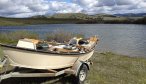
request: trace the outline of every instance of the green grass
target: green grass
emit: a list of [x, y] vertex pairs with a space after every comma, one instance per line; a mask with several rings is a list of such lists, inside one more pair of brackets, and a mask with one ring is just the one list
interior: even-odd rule
[[75, 19], [59, 19], [55, 18], [57, 19], [51, 18], [0, 18], [0, 26], [13, 26], [26, 25], [30, 25], [45, 24], [60, 24], [65, 23], [63, 24], [67, 23], [65, 24], [70, 23], [76, 23], [80, 21], [81, 20]]
[[77, 33], [73, 33], [62, 29], [59, 29], [53, 32], [49, 33], [46, 34], [46, 40], [48, 41], [52, 41], [53, 40], [61, 43], [65, 42], [69, 42], [70, 39], [74, 37], [84, 38], [85, 37], [84, 34], [80, 33], [81, 34]]
[[0, 18], [0, 26], [13, 26], [22, 25], [26, 25], [24, 23], [11, 21], [5, 20], [1, 20]]
[[0, 60], [3, 56], [3, 53], [1, 47], [0, 50]]
[[94, 83], [99, 84], [146, 84], [146, 59], [142, 58], [130, 57], [119, 55], [118, 55], [111, 53], [104, 53], [98, 54], [100, 53], [95, 53], [93, 59], [92, 57], [94, 64], [91, 68], [88, 79], [88, 83], [89, 81], [92, 84], [96, 84]]
[[90, 15], [79, 13], [67, 13], [65, 14], [55, 14], [51, 16], [37, 16], [26, 18], [8, 18], [0, 17], [0, 26], [12, 26], [25, 25], [29, 25], [44, 24], [81, 24], [90, 23], [88, 24], [95, 23], [93, 24], [98, 23], [112, 23], [110, 24], [116, 23], [114, 24], [123, 23], [132, 23], [132, 21], [138, 20], [136, 18], [133, 20], [132, 18], [130, 19], [126, 17], [118, 17], [111, 15], [104, 14], [94, 15]]
[[[96, 52], [92, 58], [93, 62], [93, 65], [91, 66], [91, 70], [89, 71], [87, 80], [86, 81], [87, 84], [146, 84], [146, 59], [144, 58], [131, 57], [120, 55], [114, 54], [109, 52], [105, 53], [98, 53]], [[14, 78], [8, 79], [4, 81], [2, 82], [7, 84], [11, 83], [24, 84], [74, 84], [73, 77], [74, 76], [65, 75], [63, 75], [58, 77], [52, 78]]]
[[[19, 31], [6, 32], [0, 33], [0, 43], [11, 44], [16, 44], [17, 43], [19, 39], [26, 38], [37, 39], [41, 39], [39, 36], [39, 34], [34, 32], [23, 30]], [[68, 42], [71, 38], [76, 37], [86, 37], [84, 35], [80, 33], [81, 34], [77, 33], [72, 33], [68, 31], [60, 29], [59, 29], [55, 31], [50, 33], [51, 32], [44, 34], [44, 40], [49, 41], [56, 40], [54, 41], [60, 42], [64, 42], [64, 41]]]
[[20, 30], [22, 31], [17, 31], [9, 32], [5, 33], [7, 32], [1, 33], [0, 34], [0, 43], [14, 44], [18, 42], [19, 39], [26, 38], [38, 39], [39, 37], [40, 36], [36, 33], [30, 31]]

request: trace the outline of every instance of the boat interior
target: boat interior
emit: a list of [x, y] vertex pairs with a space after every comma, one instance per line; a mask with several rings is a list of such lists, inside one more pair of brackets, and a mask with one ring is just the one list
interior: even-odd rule
[[45, 51], [53, 52], [62, 53], [86, 53], [92, 51], [95, 47], [99, 39], [98, 40], [97, 36], [93, 36], [88, 39], [79, 38], [75, 37], [73, 38], [68, 42], [64, 43], [52, 42], [44, 41], [33, 39], [26, 38], [22, 39], [19, 40], [17, 45], [16, 47], [28, 49], [38, 50]]

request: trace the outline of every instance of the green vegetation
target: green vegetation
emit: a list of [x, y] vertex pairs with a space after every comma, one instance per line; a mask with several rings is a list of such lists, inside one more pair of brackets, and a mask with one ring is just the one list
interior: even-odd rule
[[81, 20], [75, 19], [64, 19], [50, 18], [43, 18], [37, 17], [39, 18], [0, 18], [0, 26], [13, 26], [22, 25], [26, 25], [41, 24], [57, 24], [66, 23], [64, 24], [71, 23], [79, 23], [77, 22]]
[[46, 16], [40, 15], [27, 18], [8, 18], [0, 17], [0, 26], [10, 26], [25, 25], [42, 24], [87, 24], [85, 23], [93, 24], [102, 23], [107, 24], [105, 23], [114, 24], [124, 23], [127, 24], [145, 24], [145, 18], [139, 17], [128, 17], [116, 16], [107, 14], [103, 14], [89, 15], [81, 13], [63, 13], [59, 14], [55, 14], [50, 16]]
[[63, 30], [57, 30], [51, 33], [47, 34], [46, 35], [46, 40], [48, 41], [52, 41], [53, 40], [58, 42], [62, 42], [60, 43], [64, 42], [68, 42], [71, 38], [76, 37], [82, 37], [83, 39], [84, 35], [83, 34], [73, 33]]
[[25, 38], [29, 38], [38, 39], [39, 37], [39, 35], [35, 33], [27, 31], [13, 31], [15, 32], [1, 33], [0, 34], [0, 43], [11, 43], [11, 44], [15, 43], [20, 39]]
[[144, 18], [141, 18], [135, 21], [134, 23], [137, 24], [146, 24], [146, 17], [142, 17]]
[[[114, 54], [110, 52], [103, 53], [99, 53], [95, 52], [93, 58], [92, 56], [93, 65], [91, 65], [91, 69], [88, 74], [88, 77], [86, 81], [87, 84], [145, 84], [146, 82], [146, 60], [145, 58], [129, 57], [121, 55]], [[5, 84], [13, 83], [22, 84], [57, 84], [74, 84], [73, 76], [67, 75], [62, 75], [58, 77], [48, 78], [11, 78], [4, 81], [2, 82]]]
[[0, 25], [3, 26], [9, 26], [7, 25], [11, 26], [24, 25], [26, 24], [24, 24], [19, 22], [15, 22], [7, 20], [0, 19]]
[[3, 53], [1, 47], [0, 50], [0, 61], [3, 56]]
[[92, 84], [145, 84], [146, 82], [146, 59], [142, 58], [130, 57], [119, 55], [108, 52], [109, 53], [95, 53], [93, 59], [92, 57], [94, 64], [95, 65], [93, 65], [89, 74], [89, 76], [88, 81]]
[[[27, 38], [34, 39], [40, 39], [42, 38], [39, 38], [39, 34], [38, 34], [34, 32], [22, 30], [21, 31], [17, 31], [9, 32], [0, 33], [0, 43], [12, 44], [16, 44], [17, 43], [19, 39]], [[44, 34], [44, 38], [43, 39], [49, 41], [66, 42], [68, 42], [71, 38], [76, 37], [84, 37], [84, 35], [83, 34], [73, 33], [63, 30], [57, 30], [53, 32], [48, 34], [49, 33]]]

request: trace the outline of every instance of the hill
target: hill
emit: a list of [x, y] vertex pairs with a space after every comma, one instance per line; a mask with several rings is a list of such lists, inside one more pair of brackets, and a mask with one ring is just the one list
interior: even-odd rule
[[59, 14], [55, 14], [51, 16], [51, 18], [55, 18], [68, 19], [85, 19], [91, 17], [89, 15], [81, 13], [59, 13], [61, 14], [57, 13]]
[[[106, 14], [99, 14], [91, 15], [80, 13], [59, 13], [57, 14], [51, 15], [45, 16], [47, 15], [39, 15], [27, 18], [8, 18], [0, 17], [0, 26], [6, 26], [21, 25], [25, 25], [42, 24], [87, 24], [85, 23], [90, 24], [95, 24], [102, 23], [107, 24], [105, 23], [112, 24], [130, 24], [134, 23], [135, 24], [137, 20], [141, 20], [142, 16], [141, 18], [137, 17], [127, 17], [114, 15]], [[137, 22], [140, 24], [142, 21]]]
[[31, 17], [29, 18], [0, 18], [0, 26], [10, 26], [25, 25], [29, 25], [44, 24], [63, 24], [61, 23], [65, 24], [69, 24], [67, 23], [73, 24], [71, 23], [76, 23], [81, 20], [73, 19], [61, 19], [57, 18], [59, 19], [55, 18], [46, 18], [42, 17], [44, 18], [40, 17], [42, 18], [38, 17]]
[[127, 13], [123, 14], [115, 14], [113, 15], [118, 16], [131, 17], [142, 17], [146, 16], [146, 13]]
[[11, 26], [24, 25], [26, 24], [23, 23], [18, 21], [14, 21], [14, 20], [3, 17], [0, 17], [0, 26], [9, 26], [7, 25]]
[[139, 19], [134, 22], [136, 24], [146, 24], [146, 16], [144, 17]]
[[47, 16], [43, 15], [39, 15], [30, 17], [28, 18], [47, 18]]
[[92, 19], [97, 19], [103, 17], [101, 18], [107, 17], [111, 17], [116, 18], [116, 16], [108, 14], [100, 14], [90, 15], [82, 13], [57, 13], [59, 14], [55, 14], [50, 17], [53, 18], [64, 18], [77, 19], [87, 20]]

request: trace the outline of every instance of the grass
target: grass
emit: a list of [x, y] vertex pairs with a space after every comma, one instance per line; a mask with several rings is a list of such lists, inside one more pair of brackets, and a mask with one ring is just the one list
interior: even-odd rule
[[0, 50], [0, 60], [3, 56], [3, 53], [1, 47]]
[[88, 80], [90, 83], [91, 84], [96, 84], [94, 83], [99, 84], [145, 84], [146, 82], [146, 59], [142, 58], [129, 57], [115, 54], [111, 53], [107, 52], [109, 53], [95, 53], [93, 58], [94, 58], [93, 60], [94, 64], [91, 69], [89, 75]]
[[25, 25], [29, 25], [44, 24], [60, 24], [64, 23], [65, 24], [72, 23], [76, 23], [80, 21], [81, 20], [75, 19], [61, 19], [47, 18], [1, 18], [0, 16], [0, 26], [14, 26]]
[[[66, 14], [56, 14], [51, 16], [45, 17], [47, 16], [40, 16], [25, 18], [8, 18], [0, 17], [0, 26], [12, 26], [25, 25], [29, 25], [44, 24], [87, 24], [85, 23], [91, 24], [106, 23], [104, 24], [108, 23], [109, 25], [109, 23], [113, 24], [113, 23], [117, 24], [122, 23], [131, 23], [136, 20], [139, 20], [135, 18], [135, 19], [130, 18], [132, 19], [130, 19], [126, 17], [116, 17], [116, 16], [103, 14], [102, 16], [102, 14], [96, 15], [88, 15], [80, 13], [76, 13], [74, 14], [70, 13], [70, 14], [68, 13]], [[141, 22], [140, 20], [139, 22]], [[142, 21], [143, 23], [143, 20]]]
[[[88, 74], [88, 77], [86, 81], [87, 84], [146, 84], [146, 59], [144, 58], [131, 57], [120, 55], [114, 54], [110, 52], [103, 53], [99, 53], [95, 52], [93, 57], [92, 58], [94, 64], [92, 65], [90, 70]], [[66, 75], [62, 75], [62, 76], [50, 78], [13, 78], [5, 80], [1, 83], [4, 84], [14, 83], [21, 84], [74, 84], [73, 76]]]
[[[39, 34], [34, 32], [23, 30], [19, 31], [7, 32], [0, 33], [0, 43], [13, 44], [17, 43], [19, 39], [26, 38], [37, 39], [41, 39], [39, 36]], [[84, 35], [83, 34], [75, 33], [71, 33], [71, 32], [59, 29], [55, 31], [50, 33], [51, 32], [44, 34], [44, 40], [51, 41], [53, 40], [59, 42], [64, 42], [64, 41], [68, 42], [71, 38], [76, 37], [84, 37]]]
[[80, 37], [84, 38], [85, 36], [83, 34], [75, 33], [71, 33], [71, 32], [60, 29], [57, 30], [51, 33], [46, 34], [46, 40], [48, 41], [52, 41], [52, 40], [63, 43], [64, 42], [69, 42], [70, 39], [74, 37], [78, 37], [82, 38]]
[[8, 44], [12, 43], [10, 44], [17, 43], [18, 40], [24, 38], [29, 38], [38, 39], [39, 37], [39, 35], [33, 32], [22, 30], [21, 31], [7, 32], [8, 33], [4, 32], [5, 33], [0, 33], [0, 43], [10, 43]]
[[13, 26], [22, 25], [26, 25], [24, 23], [11, 21], [7, 20], [1, 20], [0, 18], [0, 25], [3, 26]]

